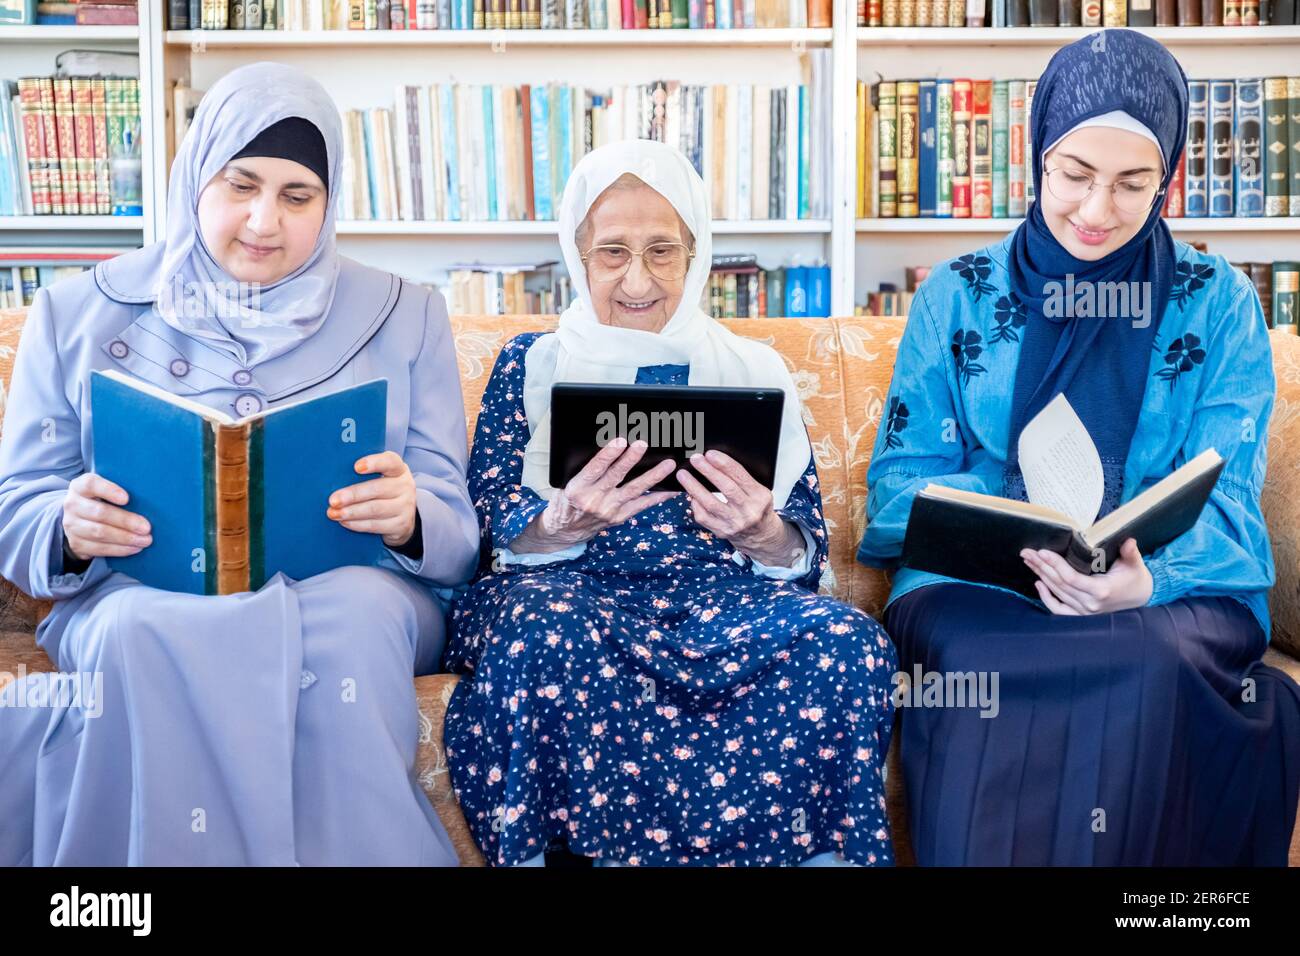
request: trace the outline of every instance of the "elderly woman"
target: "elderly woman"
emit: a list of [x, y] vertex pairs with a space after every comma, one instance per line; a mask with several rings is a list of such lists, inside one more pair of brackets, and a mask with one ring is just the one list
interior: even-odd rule
[[[0, 864], [454, 864], [456, 854], [412, 774], [419, 729], [412, 676], [435, 667], [443, 645], [443, 613], [430, 587], [462, 585], [472, 573], [477, 550], [475, 517], [464, 482], [466, 439], [454, 352], [443, 302], [438, 295], [343, 258], [336, 252], [334, 211], [342, 164], [339, 112], [318, 83], [288, 66], [258, 64], [234, 70], [207, 92], [171, 171], [166, 239], [39, 292], [23, 334], [0, 449], [0, 574], [34, 596], [57, 599], [37, 638], [61, 671], [94, 674], [103, 681], [98, 699], [45, 708], [0, 708]], [[256, 592], [207, 597], [160, 591], [110, 569], [105, 559], [151, 547], [149, 521], [131, 510], [131, 491], [94, 474], [89, 379], [94, 369], [116, 369], [154, 386], [238, 416], [381, 377], [388, 378], [386, 451], [357, 460], [358, 481], [319, 502], [321, 512], [357, 534], [382, 536], [380, 566], [346, 567], [297, 581], [278, 574]], [[28, 701], [52, 677], [26, 677]]]
[[[827, 551], [816, 473], [791, 377], [774, 350], [726, 331], [697, 307], [712, 264], [708, 206], [701, 179], [681, 153], [659, 143], [633, 141], [600, 147], [578, 163], [565, 187], [559, 235], [576, 296], [555, 333], [518, 335], [500, 353], [483, 400], [470, 462], [470, 487], [493, 564], [456, 604], [445, 663], [465, 675], [446, 713], [446, 751], [458, 797], [486, 858], [496, 865], [540, 864], [551, 847], [606, 862], [646, 865], [886, 864], [893, 861], [881, 773], [890, 733], [893, 652], [880, 627], [862, 612], [815, 593]], [[638, 479], [624, 481], [646, 446], [611, 442], [562, 490], [548, 485], [549, 391], [557, 380], [782, 387], [787, 395], [774, 490], [758, 484], [737, 462], [712, 450], [685, 462], [664, 462]], [[673, 472], [682, 492], [647, 490]], [[708, 493], [696, 474], [711, 479], [723, 497]]]
[[[1260, 502], [1274, 384], [1271, 350], [1259, 301], [1248, 278], [1224, 260], [1175, 241], [1161, 217], [1161, 200], [1184, 144], [1188, 105], [1186, 77], [1171, 53], [1134, 30], [1106, 30], [1058, 50], [1038, 83], [1031, 120], [1036, 197], [1025, 221], [1008, 238], [936, 269], [918, 292], [899, 350], [888, 405], [911, 412], [882, 426], [869, 471], [868, 525], [858, 557], [872, 566], [896, 566], [914, 494], [927, 482], [1025, 500], [1027, 493], [1017, 454], [1020, 431], [1054, 396], [1065, 394], [1097, 447], [1104, 477], [1103, 516], [1212, 446], [1226, 463], [1195, 527], [1147, 556], [1129, 539], [1109, 570], [1085, 576], [1051, 551], [1020, 552], [1039, 599], [904, 567], [896, 575], [884, 620], [905, 664], [946, 672], [995, 671], [1000, 675], [1000, 712], [993, 721], [961, 708], [913, 709], [902, 718], [901, 747], [914, 848], [920, 863], [944, 865], [1285, 865], [1299, 786], [1300, 689], [1283, 673], [1260, 663], [1270, 635], [1267, 594], [1275, 574]], [[1130, 289], [1144, 305], [1118, 314], [1059, 308], [1050, 298], [1068, 282], [1091, 293], [1103, 282]]]

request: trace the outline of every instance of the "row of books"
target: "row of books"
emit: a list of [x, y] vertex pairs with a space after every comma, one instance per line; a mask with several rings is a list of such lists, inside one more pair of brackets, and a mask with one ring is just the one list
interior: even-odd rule
[[1249, 26], [1296, 25], [1297, 0], [857, 0], [857, 26], [862, 27], [1102, 27]]
[[142, 205], [126, 196], [139, 197], [138, 190], [118, 190], [120, 201], [114, 201], [112, 161], [125, 156], [138, 156], [140, 123], [139, 82], [137, 78], [42, 76], [0, 81], [0, 215], [59, 215], [92, 214], [141, 215]]
[[59, 2], [47, 2], [41, 0], [0, 0], [0, 27], [7, 25], [96, 25], [138, 25], [138, 12], [136, 0], [63, 0]]
[[596, 91], [555, 83], [533, 86], [446, 84], [398, 87], [395, 107], [344, 111], [345, 154], [340, 220], [512, 221], [556, 219], [567, 175], [586, 152], [606, 143], [630, 139], [654, 139], [680, 148], [709, 186], [713, 216], [720, 219], [816, 219], [830, 216], [829, 50], [810, 51], [816, 65], [811, 83], [779, 87], [740, 85], [699, 86], [668, 81]]
[[1300, 317], [1300, 261], [1274, 261], [1259, 263], [1232, 263], [1235, 267], [1246, 273], [1254, 284], [1269, 328], [1274, 328], [1297, 332], [1297, 321]]
[[278, 0], [169, 0], [170, 29], [350, 30], [645, 29], [729, 29], [831, 27], [832, 0]]
[[[995, 218], [1023, 216], [1034, 195], [1029, 118], [1037, 80], [927, 79], [857, 83], [857, 216], [861, 218], [922, 217]], [[1300, 216], [1300, 77], [1191, 80], [1188, 138], [1163, 204], [1166, 217]]]
[[904, 269], [905, 277], [904, 288], [900, 290], [895, 283], [880, 282], [877, 290], [867, 292], [866, 301], [855, 306], [855, 315], [864, 316], [906, 316], [909, 311], [912, 299], [919, 286], [931, 272], [931, 266], [909, 266]]
[[61, 279], [79, 274], [89, 266], [68, 265], [52, 266], [18, 266], [8, 267], [0, 266], [0, 308], [13, 308], [29, 306], [33, 303], [37, 289], [48, 286]]

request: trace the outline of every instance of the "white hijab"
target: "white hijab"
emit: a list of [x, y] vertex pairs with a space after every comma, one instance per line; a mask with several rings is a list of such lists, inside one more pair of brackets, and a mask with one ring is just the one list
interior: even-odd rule
[[[556, 491], [549, 483], [550, 417], [551, 386], [556, 382], [634, 383], [638, 367], [666, 364], [690, 365], [688, 384], [780, 388], [786, 393], [773, 491], [774, 502], [781, 508], [808, 466], [811, 451], [794, 382], [781, 357], [767, 345], [733, 334], [698, 307], [711, 270], [711, 223], [705, 184], [682, 153], [666, 144], [642, 139], [607, 144], [587, 154], [574, 168], [564, 188], [559, 221], [559, 238], [575, 299], [560, 317], [558, 331], [539, 337], [527, 352], [524, 400], [531, 436], [525, 452], [523, 484], [549, 500]], [[695, 238], [695, 256], [686, 275], [681, 302], [664, 328], [656, 333], [602, 325], [594, 312], [575, 233], [595, 201], [614, 181], [630, 172], [668, 200]]]

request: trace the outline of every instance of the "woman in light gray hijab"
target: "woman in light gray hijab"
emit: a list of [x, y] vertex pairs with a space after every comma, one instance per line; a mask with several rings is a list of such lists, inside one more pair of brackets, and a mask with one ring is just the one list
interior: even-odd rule
[[[57, 599], [37, 638], [61, 671], [95, 676], [95, 695], [46, 707], [0, 707], [0, 865], [455, 864], [451, 843], [413, 775], [418, 728], [412, 677], [435, 668], [444, 642], [443, 608], [432, 592], [465, 582], [477, 557], [476, 519], [465, 486], [466, 433], [452, 339], [442, 296], [338, 256], [333, 212], [342, 163], [338, 110], [317, 82], [288, 66], [258, 63], [229, 73], [206, 94], [171, 171], [166, 239], [39, 292], [24, 331], [0, 445], [0, 574], [34, 597]], [[357, 472], [371, 476], [319, 503], [330, 517], [356, 533], [381, 535], [385, 547], [379, 567], [346, 567], [299, 581], [278, 574], [256, 592], [206, 597], [158, 591], [110, 569], [104, 560], [150, 547], [149, 522], [131, 511], [130, 492], [94, 474], [89, 401], [90, 371], [112, 368], [194, 401], [240, 416], [382, 376], [388, 379], [386, 451], [357, 461]], [[8, 685], [0, 700], [38, 699], [58, 677], [40, 673]]]

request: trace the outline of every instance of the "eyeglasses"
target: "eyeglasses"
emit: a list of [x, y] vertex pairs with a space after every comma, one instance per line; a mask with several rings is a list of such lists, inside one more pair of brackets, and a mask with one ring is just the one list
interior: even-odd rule
[[651, 244], [637, 252], [622, 244], [605, 244], [591, 247], [581, 258], [588, 268], [590, 278], [595, 281], [610, 281], [618, 279], [626, 274], [634, 257], [641, 257], [644, 268], [656, 278], [666, 281], [674, 281], [682, 278], [686, 273], [695, 254], [686, 244], [678, 242], [660, 242]]
[[1129, 213], [1142, 213], [1148, 211], [1154, 202], [1165, 190], [1157, 188], [1155, 182], [1145, 177], [1121, 179], [1109, 184], [1098, 183], [1092, 175], [1079, 170], [1057, 167], [1044, 172], [1048, 188], [1054, 196], [1064, 202], [1073, 203], [1081, 202], [1098, 186], [1109, 189], [1115, 206], [1122, 211]]

